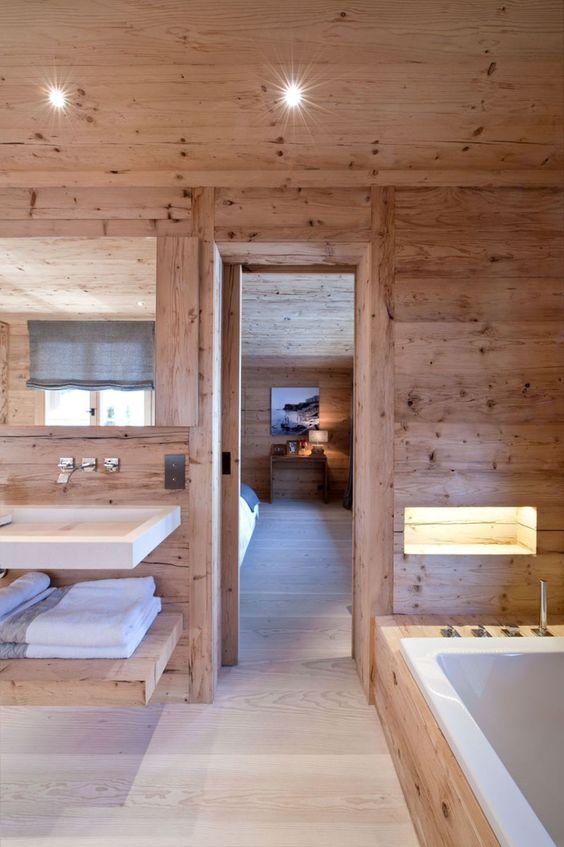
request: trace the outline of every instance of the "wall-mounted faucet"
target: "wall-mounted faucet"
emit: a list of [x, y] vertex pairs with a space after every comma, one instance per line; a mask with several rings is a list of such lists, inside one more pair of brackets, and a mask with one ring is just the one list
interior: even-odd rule
[[61, 457], [58, 463], [58, 467], [60, 472], [57, 479], [57, 484], [66, 484], [70, 478], [75, 469], [75, 462], [73, 457]]
[[548, 609], [547, 584], [546, 580], [541, 579], [539, 586], [539, 626], [532, 631], [539, 637], [553, 636], [552, 634], [548, 629]]
[[[97, 471], [98, 467], [98, 460], [93, 457], [82, 458], [79, 466], [76, 465], [73, 457], [61, 457], [58, 463], [58, 467], [60, 472], [57, 478], [57, 483], [65, 485], [76, 471], [83, 471], [89, 473]], [[120, 471], [120, 459], [117, 457], [110, 457], [103, 460], [103, 466], [106, 473], [114, 473]]]

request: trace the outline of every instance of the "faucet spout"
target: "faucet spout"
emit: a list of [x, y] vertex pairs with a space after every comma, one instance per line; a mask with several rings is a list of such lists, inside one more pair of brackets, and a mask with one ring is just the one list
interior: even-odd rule
[[548, 609], [547, 586], [546, 580], [540, 579], [540, 593], [539, 624], [538, 633], [541, 637], [547, 635], [548, 623]]

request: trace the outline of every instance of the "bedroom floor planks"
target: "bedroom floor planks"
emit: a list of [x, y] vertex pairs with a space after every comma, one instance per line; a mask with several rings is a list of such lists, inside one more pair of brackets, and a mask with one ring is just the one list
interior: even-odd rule
[[241, 571], [241, 665], [223, 670], [216, 702], [211, 706], [174, 705], [174, 674], [160, 687], [159, 701], [145, 709], [5, 709], [0, 726], [3, 828], [0, 839], [2, 847], [217, 847], [415, 847], [417, 842], [375, 710], [365, 700], [350, 655], [351, 632], [350, 599], [350, 515], [337, 504], [279, 502], [261, 507], [261, 517]]

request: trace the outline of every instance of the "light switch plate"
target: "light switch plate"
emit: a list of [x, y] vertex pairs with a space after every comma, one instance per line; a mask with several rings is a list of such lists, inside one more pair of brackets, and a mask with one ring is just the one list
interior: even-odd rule
[[186, 489], [185, 474], [185, 460], [186, 458], [184, 454], [165, 454], [165, 489], [171, 490]]

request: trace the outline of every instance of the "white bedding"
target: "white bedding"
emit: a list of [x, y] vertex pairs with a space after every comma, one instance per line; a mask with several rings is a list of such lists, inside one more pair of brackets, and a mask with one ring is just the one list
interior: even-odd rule
[[241, 495], [240, 499], [239, 516], [239, 567], [242, 563], [255, 528], [259, 512], [259, 506], [257, 505], [253, 512], [245, 500]]

